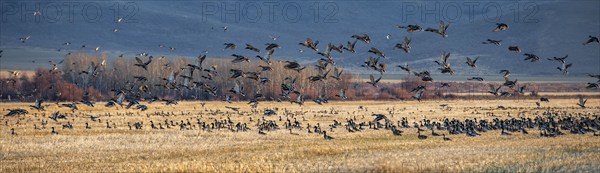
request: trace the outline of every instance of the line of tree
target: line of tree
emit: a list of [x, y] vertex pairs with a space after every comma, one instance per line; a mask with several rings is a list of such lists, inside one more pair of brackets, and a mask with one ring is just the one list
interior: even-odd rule
[[[439, 89], [439, 82], [424, 83], [410, 74], [401, 82], [389, 83], [384, 82], [378, 87], [374, 87], [365, 83], [356, 75], [346, 72], [342, 74], [341, 80], [337, 80], [330, 77], [320, 81], [309, 81], [309, 77], [320, 73], [312, 64], [303, 64], [308, 67], [300, 72], [284, 68], [285, 61], [273, 61], [271, 65], [272, 71], [265, 71], [261, 73], [261, 77], [266, 77], [271, 80], [263, 85], [253, 79], [245, 78], [231, 79], [229, 69], [237, 69], [247, 72], [255, 72], [260, 71], [259, 65], [268, 65], [258, 59], [240, 63], [231, 63], [231, 58], [223, 57], [208, 57], [204, 63], [204, 68], [216, 67], [217, 72], [210, 81], [202, 77], [207, 72], [195, 72], [192, 77], [194, 81], [206, 83], [218, 89], [216, 96], [206, 93], [199, 87], [182, 88], [175, 90], [157, 86], [164, 83], [163, 78], [167, 78], [172, 72], [184, 73], [187, 64], [193, 64], [195, 60], [183, 57], [169, 58], [156, 58], [148, 65], [147, 70], [133, 65], [137, 62], [131, 57], [119, 57], [108, 63], [106, 55], [96, 56], [84, 53], [74, 53], [66, 56], [62, 63], [56, 65], [61, 68], [50, 69], [38, 68], [33, 76], [23, 75], [3, 78], [0, 93], [0, 100], [31, 101], [38, 99], [49, 101], [80, 101], [83, 97], [84, 93], [88, 93], [90, 101], [105, 101], [116, 97], [116, 92], [125, 88], [137, 90], [143, 85], [148, 87], [148, 91], [143, 94], [141, 99], [146, 99], [154, 97], [183, 100], [223, 100], [226, 94], [233, 96], [233, 100], [250, 100], [258, 90], [264, 96], [265, 100], [288, 100], [281, 97], [282, 90], [281, 85], [286, 77], [297, 78], [297, 88], [304, 96], [306, 100], [315, 98], [324, 93], [330, 100], [339, 100], [338, 94], [340, 89], [344, 89], [349, 100], [401, 100], [410, 99], [415, 94], [410, 91], [420, 85], [434, 86], [428, 88], [424, 99], [454, 99], [489, 98], [494, 96], [455, 95], [451, 93], [487, 92], [487, 84], [470, 82], [464, 83], [451, 82], [452, 88]], [[228, 92], [235, 84], [236, 80], [240, 80], [244, 88], [245, 96], [236, 95]], [[556, 85], [528, 84], [539, 91], [543, 87], [556, 87]], [[96, 72], [93, 76], [85, 73], [91, 65], [97, 67]], [[135, 82], [134, 76], [145, 76], [148, 80], [144, 82]], [[178, 82], [183, 82], [184, 78], [178, 77]], [[535, 93], [527, 95], [535, 98]], [[528, 96], [520, 95], [521, 99]], [[568, 91], [577, 91], [575, 88]]]

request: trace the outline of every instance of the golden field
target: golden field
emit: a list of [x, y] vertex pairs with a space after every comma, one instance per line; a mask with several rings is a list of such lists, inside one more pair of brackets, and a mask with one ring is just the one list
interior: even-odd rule
[[[428, 172], [600, 172], [600, 137], [590, 134], [579, 135], [569, 134], [552, 138], [540, 137], [538, 129], [531, 129], [528, 134], [514, 133], [510, 136], [501, 136], [499, 130], [485, 132], [479, 137], [468, 137], [464, 135], [447, 135], [452, 141], [443, 141], [442, 137], [432, 136], [427, 132], [421, 133], [430, 136], [425, 140], [418, 140], [415, 128], [402, 128], [403, 136], [395, 136], [388, 130], [367, 129], [359, 132], [350, 133], [342, 126], [332, 130], [328, 127], [335, 119], [345, 125], [346, 119], [355, 118], [357, 122], [373, 121], [372, 113], [382, 113], [395, 122], [405, 116], [411, 124], [425, 118], [438, 121], [445, 117], [458, 119], [473, 118], [483, 119], [519, 117], [519, 113], [532, 117], [545, 111], [552, 111], [572, 113], [584, 113], [591, 118], [600, 114], [600, 99], [590, 99], [585, 110], [576, 105], [578, 99], [551, 99], [549, 103], [542, 103], [542, 108], [537, 108], [534, 100], [415, 101], [366, 101], [332, 102], [322, 105], [307, 102], [303, 107], [285, 102], [261, 102], [255, 113], [245, 102], [228, 103], [222, 102], [206, 102], [204, 108], [197, 102], [181, 102], [177, 105], [167, 106], [161, 102], [146, 104], [150, 108], [144, 112], [134, 109], [106, 108], [98, 102], [94, 108], [80, 105], [73, 115], [69, 109], [48, 102], [46, 111], [39, 112], [25, 108], [32, 103], [0, 103], [0, 113], [4, 116], [10, 109], [23, 108], [28, 110], [30, 114], [13, 117], [1, 116], [0, 121], [0, 172]], [[198, 129], [180, 130], [178, 126], [163, 130], [150, 128], [149, 121], [162, 122], [166, 120], [178, 122], [182, 120], [211, 122], [217, 120], [226, 120], [228, 116], [234, 122], [246, 122], [251, 130], [244, 132], [234, 132], [227, 130], [214, 130], [210, 132]], [[307, 132], [306, 128], [290, 132], [282, 127], [287, 118], [300, 120], [302, 127], [319, 123], [335, 140], [324, 140], [323, 135]], [[265, 131], [266, 135], [259, 135], [255, 123], [263, 117], [267, 120], [273, 120], [280, 125], [281, 130]], [[55, 110], [68, 114], [66, 119], [55, 121], [48, 118]], [[127, 122], [145, 122], [142, 130], [129, 130]], [[262, 116], [263, 109], [276, 109], [278, 114], [273, 116]], [[43, 129], [33, 129], [35, 125], [40, 128], [42, 120], [49, 122]], [[67, 122], [74, 124], [74, 129], [62, 129]], [[239, 113], [229, 110], [225, 106], [241, 108]], [[90, 120], [89, 115], [98, 116], [101, 122]], [[58, 134], [52, 136], [50, 127], [55, 127]], [[443, 109], [440, 104], [447, 104], [451, 108]], [[91, 129], [85, 129], [85, 122], [90, 123]], [[15, 128], [16, 135], [11, 135], [10, 128]], [[106, 128], [106, 121], [110, 122], [112, 128]], [[486, 112], [494, 112], [494, 117], [489, 116]], [[501, 105], [509, 109], [495, 109]], [[437, 132], [447, 134], [447, 130]]]

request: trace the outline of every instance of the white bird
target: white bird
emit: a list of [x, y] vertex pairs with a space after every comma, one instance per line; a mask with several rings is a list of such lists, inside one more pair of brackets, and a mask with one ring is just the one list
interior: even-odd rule
[[16, 77], [20, 75], [21, 73], [18, 71], [8, 71], [10, 74]]
[[29, 39], [30, 39], [31, 36], [25, 36], [27, 37], [22, 37], [18, 39], [23, 43], [24, 43]]

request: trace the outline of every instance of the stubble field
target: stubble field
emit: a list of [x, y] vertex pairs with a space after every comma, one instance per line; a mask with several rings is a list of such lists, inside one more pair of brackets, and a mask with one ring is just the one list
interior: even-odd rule
[[[421, 172], [426, 171], [465, 172], [600, 172], [600, 138], [592, 133], [574, 134], [564, 131], [565, 135], [554, 137], [541, 137], [538, 128], [529, 129], [529, 135], [518, 132], [503, 136], [499, 130], [482, 132], [476, 137], [470, 137], [464, 134], [448, 135], [448, 131], [436, 131], [452, 140], [446, 141], [440, 136], [432, 136], [431, 131], [426, 129], [421, 135], [428, 135], [427, 139], [418, 139], [414, 123], [420, 124], [423, 119], [439, 122], [444, 118], [490, 120], [496, 118], [503, 119], [542, 116], [543, 112], [593, 118], [600, 115], [600, 100], [590, 98], [586, 109], [578, 108], [576, 99], [554, 99], [538, 108], [533, 100], [525, 100], [413, 101], [368, 101], [334, 102], [322, 105], [307, 102], [303, 107], [284, 102], [261, 102], [258, 108], [253, 111], [246, 103], [204, 102], [181, 102], [177, 105], [167, 105], [157, 102], [147, 105], [149, 109], [145, 111], [118, 107], [108, 108], [97, 102], [94, 108], [82, 105], [73, 113], [67, 108], [49, 102], [45, 111], [28, 110], [29, 114], [12, 117], [4, 116], [0, 117], [0, 172]], [[400, 128], [403, 132], [401, 136], [393, 135], [389, 129], [366, 129], [350, 133], [344, 126], [349, 118], [357, 122], [373, 121], [373, 113], [386, 115], [394, 124], [403, 117], [407, 118], [411, 128]], [[229, 128], [203, 129], [198, 126], [197, 121], [209, 123], [217, 122], [246, 123], [249, 130], [235, 132]], [[11, 109], [25, 108], [32, 103], [0, 103], [2, 116]], [[258, 132], [257, 123], [270, 120], [277, 124], [279, 129]], [[334, 140], [324, 140], [323, 135], [307, 129], [307, 125], [314, 126], [318, 124]], [[290, 132], [284, 125], [288, 119], [292, 122], [297, 119], [303, 129], [295, 128]], [[53, 120], [49, 118], [56, 110], [66, 114], [66, 119]], [[128, 123], [143, 122], [143, 128], [130, 130]], [[264, 109], [276, 109], [277, 115], [263, 116]], [[192, 124], [183, 128], [177, 125], [188, 121]], [[333, 129], [334, 120], [343, 124]], [[62, 128], [66, 124], [73, 124], [73, 129]], [[240, 108], [239, 113], [224, 106]], [[51, 127], [55, 127], [58, 134], [51, 134]], [[151, 127], [150, 120], [157, 125], [156, 129]], [[167, 127], [171, 120], [176, 125]], [[10, 134], [13, 127], [16, 135]], [[496, 109], [502, 105], [507, 109]], [[99, 117], [92, 121], [90, 116]], [[91, 127], [86, 128], [86, 121]]]

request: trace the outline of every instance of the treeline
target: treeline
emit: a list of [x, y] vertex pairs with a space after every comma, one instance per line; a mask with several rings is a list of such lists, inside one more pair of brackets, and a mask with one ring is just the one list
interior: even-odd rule
[[[114, 99], [120, 90], [139, 94], [137, 99], [146, 100], [152, 98], [159, 98], [183, 100], [223, 100], [227, 95], [232, 96], [232, 100], [251, 100], [258, 92], [264, 96], [262, 100], [282, 100], [295, 99], [295, 93], [288, 98], [281, 97], [282, 85], [286, 78], [297, 78], [295, 89], [303, 94], [305, 100], [312, 100], [322, 95], [331, 100], [341, 100], [337, 96], [342, 88], [349, 100], [402, 100], [411, 99], [414, 93], [410, 91], [420, 85], [428, 86], [423, 99], [482, 99], [497, 98], [492, 95], [468, 94], [472, 93], [485, 93], [489, 88], [487, 83], [469, 82], [463, 83], [449, 82], [450, 87], [440, 88], [440, 82], [424, 82], [409, 74], [400, 82], [387, 83], [383, 81], [377, 88], [365, 83], [358, 76], [345, 71], [339, 80], [329, 77], [319, 81], [310, 81], [309, 77], [324, 73], [318, 71], [314, 64], [302, 64], [307, 67], [300, 72], [284, 68], [286, 62], [274, 60], [268, 65], [257, 58], [250, 58], [250, 62], [232, 63], [230, 57], [208, 57], [203, 64], [204, 69], [216, 69], [210, 80], [206, 78], [209, 72], [195, 71], [191, 77], [192, 81], [216, 88], [216, 95], [209, 94], [200, 87], [194, 84], [176, 89], [162, 87], [171, 73], [177, 73], [176, 83], [182, 84], [185, 79], [181, 76], [187, 74], [187, 64], [196, 64], [196, 59], [180, 57], [172, 58], [153, 58], [152, 62], [147, 66], [147, 70], [134, 65], [137, 61], [132, 57], [119, 57], [109, 62], [105, 55], [95, 56], [83, 53], [74, 53], [67, 56], [60, 64], [48, 69], [40, 68], [35, 71], [35, 75], [19, 75], [1, 79], [0, 100], [31, 101], [38, 99], [49, 101], [79, 101], [84, 99], [84, 94], [88, 93], [89, 99], [93, 101], [103, 101]], [[560, 89], [564, 91], [579, 91], [579, 86], [553, 84], [553, 85], [531, 83], [522, 85], [528, 85], [528, 94], [524, 95], [515, 93], [507, 99], [537, 97], [536, 92], [545, 90], [556, 91]], [[265, 77], [271, 80], [263, 84], [256, 80], [244, 77], [232, 80], [230, 69], [237, 69], [247, 72], [261, 72], [259, 65], [272, 67], [272, 71], [262, 71], [260, 77]], [[241, 82], [245, 96], [234, 94], [229, 91], [235, 84], [237, 79]], [[134, 76], [147, 78], [147, 81], [137, 81]], [[147, 61], [148, 57], [142, 57], [142, 61]], [[330, 66], [326, 69], [334, 69]], [[94, 74], [88, 73], [92, 70]]]
[[[312, 99], [323, 94], [334, 100], [340, 89], [349, 87], [354, 77], [350, 74], [342, 74], [340, 80], [329, 78], [319, 81], [309, 81], [309, 76], [314, 76], [320, 73], [313, 65], [303, 64], [307, 67], [299, 72], [284, 68], [285, 62], [273, 60], [270, 66], [257, 58], [249, 60], [251, 62], [231, 63], [232, 58], [222, 57], [208, 57], [203, 64], [204, 69], [216, 69], [208, 80], [209, 72], [195, 70], [187, 87], [180, 87], [176, 89], [159, 86], [165, 84], [165, 78], [169, 78], [172, 73], [177, 74], [175, 83], [183, 84], [185, 79], [183, 76], [188, 74], [188, 64], [196, 64], [196, 59], [180, 57], [175, 58], [155, 57], [146, 69], [134, 65], [137, 61], [132, 57], [119, 57], [109, 62], [104, 55], [98, 57], [83, 53], [74, 53], [69, 55], [59, 64], [57, 69], [37, 69], [33, 77], [22, 75], [3, 79], [0, 99], [7, 100], [31, 101], [37, 99], [63, 101], [80, 101], [85, 93], [89, 93], [89, 99], [99, 101], [115, 98], [118, 91], [138, 91], [145, 87], [139, 99], [160, 98], [183, 100], [223, 100], [227, 94], [232, 96], [233, 100], [249, 100], [259, 93], [263, 95], [264, 100], [287, 100], [281, 97], [282, 90], [281, 85], [285, 78], [296, 78], [296, 90], [302, 93], [305, 99]], [[230, 69], [237, 69], [247, 72], [260, 72], [260, 77], [267, 77], [270, 81], [263, 84], [256, 80], [245, 77], [232, 79]], [[235, 85], [237, 79], [241, 82], [245, 96], [234, 94], [228, 91]], [[201, 87], [196, 86], [199, 82], [217, 89], [216, 95], [206, 93]], [[272, 67], [271, 71], [261, 71], [259, 65]], [[145, 77], [147, 81], [140, 81], [133, 77]], [[143, 61], [147, 61], [149, 57], [140, 57]], [[352, 93], [347, 93], [348, 97], [353, 97]]]

